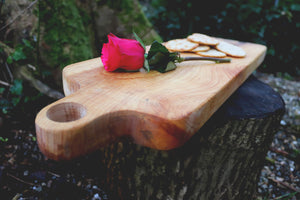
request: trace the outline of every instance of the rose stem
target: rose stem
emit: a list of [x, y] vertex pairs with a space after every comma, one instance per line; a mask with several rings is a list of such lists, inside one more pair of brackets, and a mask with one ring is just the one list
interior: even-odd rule
[[215, 61], [217, 63], [227, 63], [231, 62], [231, 59], [228, 59], [224, 58], [226, 59], [221, 58], [207, 57], [182, 57], [182, 61], [186, 61], [201, 60], [206, 60]]

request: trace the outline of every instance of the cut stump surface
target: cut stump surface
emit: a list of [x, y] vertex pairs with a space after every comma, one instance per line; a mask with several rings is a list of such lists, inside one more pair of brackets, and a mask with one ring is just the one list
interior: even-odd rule
[[221, 199], [240, 200], [254, 199], [261, 170], [264, 164], [266, 155], [284, 112], [284, 103], [280, 95], [270, 87], [251, 76], [221, 107], [189, 141], [181, 147], [167, 151], [156, 150], [138, 145], [129, 140], [124, 140], [103, 149], [103, 164], [106, 168], [106, 184], [113, 198], [120, 199], [127, 199], [148, 200], [152, 199], [163, 200], [167, 199], [178, 200], [197, 200], [206, 199], [217, 200]]

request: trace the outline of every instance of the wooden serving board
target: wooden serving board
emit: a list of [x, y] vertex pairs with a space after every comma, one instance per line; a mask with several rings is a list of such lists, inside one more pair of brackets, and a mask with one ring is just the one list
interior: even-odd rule
[[[210, 61], [187, 61], [177, 64], [177, 69], [166, 73], [160, 73], [154, 70], [148, 73], [134, 72], [105, 72], [100, 57], [67, 66], [63, 71], [63, 84], [66, 97], [47, 106], [39, 112], [36, 118], [36, 130], [38, 143], [41, 150], [47, 157], [57, 160], [71, 159], [96, 150], [118, 140], [123, 137], [130, 137], [137, 144], [161, 150], [169, 150], [180, 146], [190, 139], [209, 118], [263, 61], [267, 47], [258, 44], [226, 40], [244, 49], [247, 54], [245, 58], [232, 58], [231, 63], [216, 64]], [[195, 54], [182, 54], [182, 56], [198, 56]]]

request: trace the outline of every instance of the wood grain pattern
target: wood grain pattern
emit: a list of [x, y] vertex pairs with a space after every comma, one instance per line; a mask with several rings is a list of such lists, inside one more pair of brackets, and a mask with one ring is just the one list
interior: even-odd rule
[[[176, 70], [162, 74], [153, 70], [149, 73], [105, 72], [100, 57], [64, 67], [63, 76], [64, 90], [66, 97], [42, 109], [36, 117], [36, 128], [38, 143], [41, 150], [48, 157], [56, 160], [71, 159], [93, 151], [116, 141], [122, 137], [131, 137], [135, 143], [152, 148], [162, 150], [169, 150], [183, 145], [209, 118], [222, 104], [247, 78], [263, 61], [266, 50], [265, 46], [257, 44], [227, 40], [232, 43], [243, 48], [247, 54], [245, 58], [232, 58], [232, 63], [218, 64], [208, 61], [188, 61], [178, 64]], [[194, 54], [182, 54], [182, 56], [198, 56]]]

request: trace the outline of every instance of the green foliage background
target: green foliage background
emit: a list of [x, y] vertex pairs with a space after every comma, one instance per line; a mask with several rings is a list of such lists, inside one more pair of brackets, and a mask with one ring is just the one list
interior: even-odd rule
[[298, 0], [250, 0], [246, 1], [236, 0], [224, 1], [212, 0], [208, 1], [190, 0], [191, 1], [177, 0], [170, 1], [164, 0], [142, 0], [141, 2], [144, 6], [144, 10], [147, 16], [154, 25], [159, 33], [165, 41], [170, 39], [184, 37], [194, 32], [199, 32], [215, 36], [263, 44], [268, 47], [267, 55], [263, 65], [259, 69], [266, 72], [273, 73], [281, 72], [294, 76], [300, 76], [300, 1]]
[[43, 40], [48, 47], [47, 54], [49, 63], [47, 65], [63, 68], [69, 64], [93, 58], [93, 49], [90, 47], [92, 46], [88, 36], [89, 34], [88, 30], [85, 28], [90, 20], [90, 17], [78, 8], [77, 7], [74, 0], [61, 0], [59, 1], [45, 0], [39, 2], [39, 8], [37, 12], [40, 22], [44, 28], [44, 30], [42, 30]]

